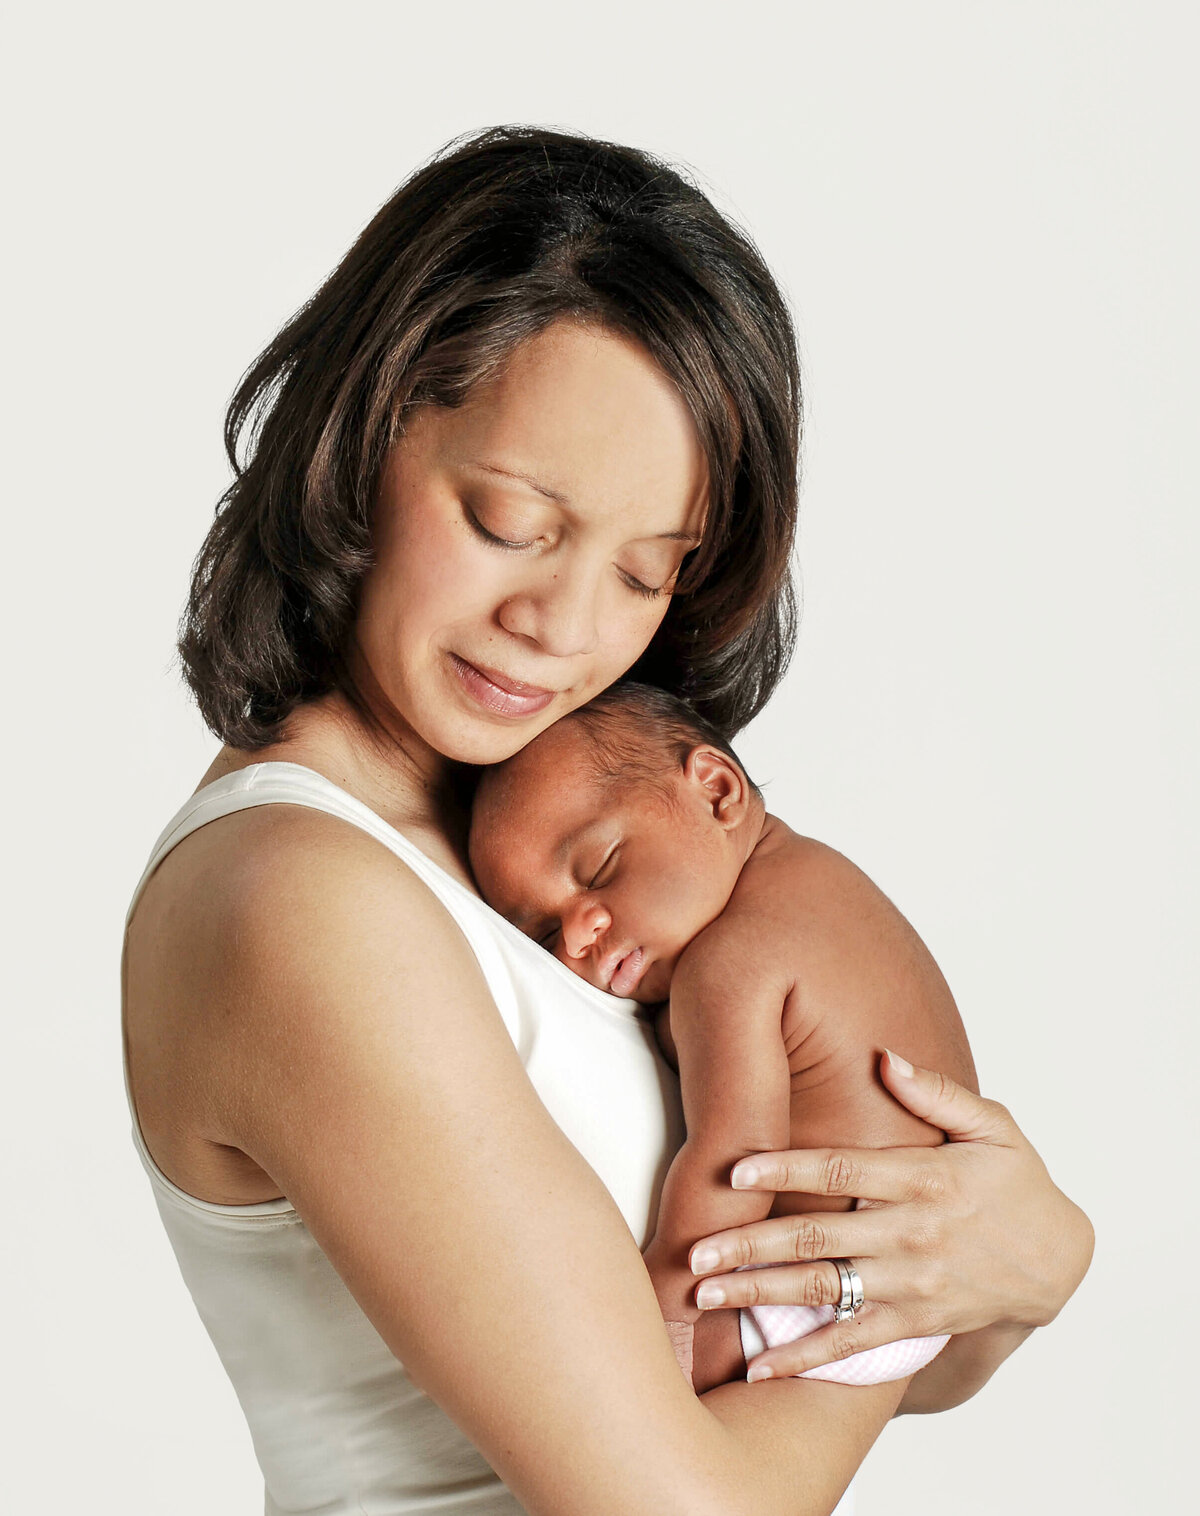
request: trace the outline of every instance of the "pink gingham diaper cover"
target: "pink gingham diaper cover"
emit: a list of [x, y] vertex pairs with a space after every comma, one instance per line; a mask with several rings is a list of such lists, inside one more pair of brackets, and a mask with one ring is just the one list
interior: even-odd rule
[[[865, 1385], [879, 1384], [910, 1376], [933, 1360], [951, 1338], [947, 1335], [905, 1339], [867, 1349], [841, 1360], [808, 1370], [798, 1376], [846, 1384]], [[808, 1335], [834, 1321], [835, 1313], [833, 1306], [758, 1305], [747, 1308], [767, 1348], [777, 1347]], [[740, 1268], [781, 1266], [772, 1265], [745, 1265]]]

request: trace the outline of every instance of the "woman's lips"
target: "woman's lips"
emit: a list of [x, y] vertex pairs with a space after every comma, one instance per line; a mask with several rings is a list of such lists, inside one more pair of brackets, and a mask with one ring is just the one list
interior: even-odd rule
[[496, 714], [513, 717], [526, 717], [544, 710], [553, 700], [558, 692], [515, 681], [494, 670], [477, 667], [455, 654], [449, 653], [451, 664], [467, 692], [483, 707]]
[[644, 949], [640, 947], [626, 955], [617, 963], [608, 987], [610, 993], [616, 996], [627, 998], [631, 996], [638, 985], [646, 966], [646, 955]]

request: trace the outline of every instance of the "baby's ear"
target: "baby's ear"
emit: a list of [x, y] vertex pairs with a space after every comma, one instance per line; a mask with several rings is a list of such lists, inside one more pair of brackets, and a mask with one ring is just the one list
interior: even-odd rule
[[734, 759], [720, 749], [703, 743], [690, 750], [684, 765], [685, 779], [699, 789], [718, 824], [728, 830], [743, 820], [749, 803], [750, 789], [746, 777]]

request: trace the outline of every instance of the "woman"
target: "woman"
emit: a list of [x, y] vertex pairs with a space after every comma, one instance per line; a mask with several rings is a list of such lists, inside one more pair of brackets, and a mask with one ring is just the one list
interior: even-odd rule
[[[837, 1298], [834, 1257], [855, 1256], [870, 1304], [859, 1320], [768, 1356], [780, 1376], [895, 1336], [949, 1331], [958, 1337], [913, 1383], [852, 1389], [796, 1379], [723, 1385], [697, 1401], [679, 1375], [637, 1247], [651, 1233], [658, 1182], [681, 1135], [677, 1100], [643, 1021], [578, 979], [481, 905], [463, 860], [470, 767], [499, 760], [628, 670], [686, 695], [725, 731], [743, 726], [779, 682], [793, 638], [787, 564], [793, 536], [799, 391], [788, 311], [754, 249], [668, 167], [628, 149], [553, 132], [503, 128], [466, 141], [421, 170], [380, 212], [330, 279], [245, 376], [226, 431], [236, 476], [198, 561], [181, 648], [189, 683], [224, 749], [157, 845], [130, 912], [124, 973], [127, 1065], [136, 1136], [185, 1277], [244, 1404], [267, 1481], [267, 1511], [829, 1512], [884, 1421], [898, 1409], [936, 1409], [970, 1395], [1029, 1329], [1053, 1316], [1087, 1268], [1091, 1233], [999, 1108], [896, 1065], [884, 1075], [905, 1105], [964, 1140], [940, 1149], [758, 1160], [770, 1188], [853, 1193], [884, 1203], [852, 1216], [767, 1222], [716, 1243], [729, 1306], [757, 1297], [809, 1303]], [[836, 926], [860, 955], [879, 951], [851, 915]], [[736, 1344], [738, 1315], [722, 1308], [701, 1324]], [[795, 1262], [749, 1277], [735, 1262]], [[880, 972], [915, 973], [916, 950]]]

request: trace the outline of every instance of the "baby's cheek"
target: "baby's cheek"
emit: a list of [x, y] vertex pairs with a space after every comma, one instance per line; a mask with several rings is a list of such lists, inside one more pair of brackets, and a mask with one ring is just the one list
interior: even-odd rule
[[678, 1053], [671, 1027], [669, 1002], [663, 1004], [655, 1016], [654, 1025], [655, 1035], [661, 1052], [673, 1068], [678, 1072]]
[[473, 822], [468, 841], [468, 861], [480, 893], [489, 904], [494, 904], [494, 888], [495, 848], [488, 839], [486, 829], [482, 827], [477, 828]]

